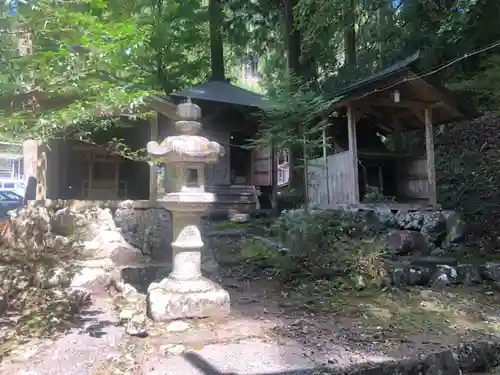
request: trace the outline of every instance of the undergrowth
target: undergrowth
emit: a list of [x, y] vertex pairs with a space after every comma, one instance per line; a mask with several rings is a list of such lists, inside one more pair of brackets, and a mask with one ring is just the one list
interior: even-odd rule
[[295, 284], [313, 283], [317, 285], [328, 284], [328, 289], [350, 289], [381, 288], [388, 284], [388, 274], [384, 266], [382, 259], [386, 251], [385, 246], [377, 240], [376, 235], [367, 229], [362, 219], [357, 215], [351, 213], [336, 211], [318, 211], [306, 212], [302, 210], [287, 211], [276, 219], [268, 229], [268, 236], [275, 239], [280, 246], [281, 250], [270, 247], [268, 242], [258, 238], [247, 239], [240, 252], [244, 261], [254, 267], [270, 270], [274, 277], [279, 277], [283, 282]]
[[50, 230], [51, 217], [46, 209], [37, 207], [18, 210], [10, 221], [4, 223], [0, 246], [0, 360], [18, 343], [34, 338], [46, 338], [66, 330], [78, 320], [78, 312], [88, 301], [88, 295], [82, 291], [67, 290], [72, 276], [77, 270], [75, 265], [80, 253], [76, 239], [70, 239], [52, 234]]

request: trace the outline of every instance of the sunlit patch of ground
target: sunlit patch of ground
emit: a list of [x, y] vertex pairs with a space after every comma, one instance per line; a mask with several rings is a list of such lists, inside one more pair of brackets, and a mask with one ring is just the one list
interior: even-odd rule
[[446, 336], [451, 334], [463, 336], [494, 333], [499, 330], [497, 306], [500, 299], [498, 294], [487, 294], [484, 287], [469, 288], [459, 287], [451, 287], [444, 290], [415, 289], [410, 291], [392, 290], [339, 294], [332, 303], [332, 307], [343, 306], [342, 311], [357, 316], [366, 327], [379, 326], [399, 336], [424, 333], [435, 336]]
[[[240, 243], [237, 239], [227, 242], [223, 241], [217, 246], [220, 265], [227, 270], [226, 283], [235, 286], [232, 300], [253, 301], [247, 309], [265, 310], [292, 318], [297, 316], [310, 314], [317, 321], [315, 325], [329, 331], [329, 327], [317, 322], [324, 321], [326, 325], [336, 325], [362, 332], [364, 337], [375, 336], [377, 341], [392, 340], [411, 340], [413, 336], [420, 341], [431, 342], [448, 342], [461, 338], [500, 333], [500, 293], [485, 285], [467, 287], [461, 286], [451, 286], [442, 290], [434, 290], [416, 287], [403, 290], [394, 288], [355, 290], [346, 286], [342, 280], [294, 280], [286, 285], [279, 281], [279, 276], [273, 273], [272, 264], [276, 262], [272, 253], [262, 253], [261, 248], [243, 239]], [[224, 223], [225, 228], [241, 227], [240, 224]]]

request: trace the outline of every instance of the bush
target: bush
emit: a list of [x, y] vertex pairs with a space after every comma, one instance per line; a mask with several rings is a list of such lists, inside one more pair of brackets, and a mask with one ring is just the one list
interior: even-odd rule
[[5, 343], [12, 341], [21, 340], [27, 337], [47, 337], [64, 330], [74, 322], [80, 309], [88, 300], [89, 295], [82, 291], [76, 291], [67, 289], [76, 270], [76, 264], [79, 257], [79, 249], [76, 240], [54, 235], [50, 230], [51, 215], [44, 207], [29, 207], [13, 212], [10, 221], [4, 223], [0, 247], [0, 316], [7, 316], [13, 323], [7, 327], [3, 327], [5, 335], [0, 338], [0, 358], [5, 352]]
[[314, 211], [295, 210], [284, 212], [269, 229], [270, 236], [277, 238], [282, 246], [287, 251], [281, 252], [270, 248], [260, 241], [251, 241], [244, 247], [243, 252], [244, 257], [253, 259], [255, 263], [262, 267], [274, 267], [279, 275], [286, 281], [298, 281], [306, 279], [339, 280], [340, 284], [349, 287], [361, 288], [374, 286], [381, 287], [387, 283], [387, 275], [382, 260], [386, 248], [366, 231], [364, 222], [360, 216], [352, 213], [337, 211]]

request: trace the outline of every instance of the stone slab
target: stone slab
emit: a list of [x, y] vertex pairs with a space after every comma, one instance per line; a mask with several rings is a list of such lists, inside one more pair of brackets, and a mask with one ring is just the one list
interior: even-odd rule
[[230, 297], [228, 292], [215, 283], [213, 288], [207, 291], [179, 293], [160, 288], [149, 290], [147, 298], [149, 314], [151, 318], [156, 321], [165, 321], [188, 318], [219, 317], [224, 317], [229, 315], [230, 311]]

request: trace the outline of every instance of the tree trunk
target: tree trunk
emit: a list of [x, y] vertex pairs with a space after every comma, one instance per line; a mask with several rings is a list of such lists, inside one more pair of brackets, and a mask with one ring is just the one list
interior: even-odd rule
[[356, 60], [357, 56], [356, 49], [356, 33], [355, 29], [356, 21], [356, 4], [355, 0], [345, 0], [344, 11], [344, 46], [345, 62], [345, 66], [353, 68], [356, 66]]
[[377, 12], [377, 42], [379, 58], [379, 69], [386, 65], [387, 61], [386, 54], [386, 50], [388, 50], [387, 39], [387, 30], [391, 30], [393, 18], [390, 0], [379, 0]]
[[222, 30], [223, 15], [220, 0], [209, 0], [209, 14], [210, 36], [211, 63], [212, 79], [215, 80], [221, 81], [225, 80], [224, 57], [223, 47]]
[[299, 30], [295, 26], [295, 22], [293, 12], [294, 8], [297, 4], [297, 0], [285, 0], [284, 5], [285, 27], [285, 34], [287, 50], [287, 66], [289, 73], [290, 73], [299, 78], [301, 74], [300, 60], [301, 50], [301, 39]]
[[[302, 76], [302, 71], [300, 62], [301, 50], [301, 39], [300, 32], [295, 26], [294, 14], [293, 13], [297, 0], [284, 0], [285, 35], [285, 38], [287, 50], [287, 68], [290, 75], [295, 79], [300, 79]], [[304, 179], [303, 170], [298, 167], [299, 161], [303, 156], [303, 147], [297, 147], [296, 149], [290, 150], [289, 161], [290, 174], [289, 183], [289, 188], [299, 193], [304, 190]]]

